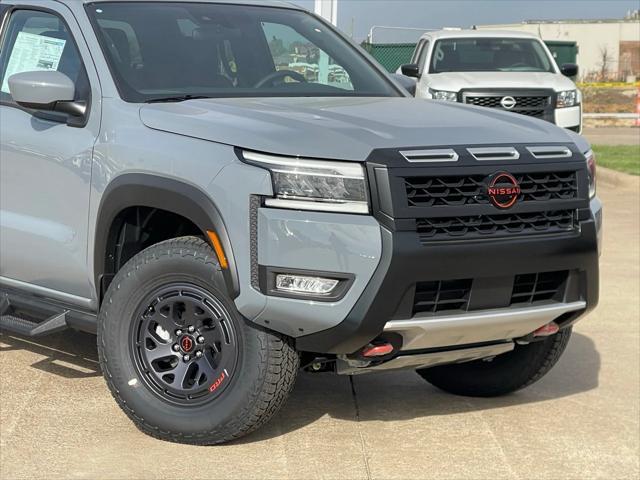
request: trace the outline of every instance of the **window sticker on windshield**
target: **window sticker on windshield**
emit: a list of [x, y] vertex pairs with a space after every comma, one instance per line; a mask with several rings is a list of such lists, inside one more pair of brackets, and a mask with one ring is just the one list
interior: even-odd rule
[[9, 93], [8, 81], [9, 77], [15, 74], [29, 71], [48, 70], [57, 70], [66, 42], [66, 40], [23, 32], [19, 32], [9, 59], [3, 83], [0, 89], [3, 93]]

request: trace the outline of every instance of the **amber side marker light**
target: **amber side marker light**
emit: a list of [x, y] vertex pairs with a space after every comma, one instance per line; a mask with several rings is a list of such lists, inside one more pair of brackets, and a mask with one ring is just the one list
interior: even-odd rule
[[207, 231], [208, 236], [210, 240], [216, 254], [220, 265], [222, 269], [228, 269], [228, 262], [223, 248], [219, 238], [217, 234], [213, 231]]

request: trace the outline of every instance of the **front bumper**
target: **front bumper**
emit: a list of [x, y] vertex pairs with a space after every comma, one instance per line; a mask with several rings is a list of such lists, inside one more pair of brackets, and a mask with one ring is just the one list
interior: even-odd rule
[[[387, 332], [399, 333], [403, 338], [403, 350], [463, 345], [522, 337], [543, 325], [559, 318], [572, 322], [597, 306], [599, 292], [598, 273], [598, 234], [596, 226], [596, 212], [592, 212], [589, 219], [582, 221], [579, 236], [514, 239], [500, 241], [451, 244], [426, 248], [419, 243], [415, 235], [408, 232], [392, 232], [383, 227], [383, 259], [367, 287], [345, 320], [335, 327], [315, 334], [297, 338], [297, 346], [299, 350], [326, 353], [345, 354], [354, 353], [374, 339]], [[412, 297], [417, 282], [436, 281], [470, 278], [478, 284], [478, 289], [472, 291], [472, 301], [480, 308], [462, 316], [445, 314], [426, 317], [411, 317]], [[520, 310], [512, 308], [509, 303], [515, 275], [539, 272], [571, 271], [562, 299]]]
[[576, 105], [578, 106], [563, 108], [558, 108], [554, 110], [554, 123], [561, 127], [573, 130], [577, 133], [581, 133], [582, 127], [582, 116], [581, 105]]
[[[402, 351], [419, 353], [424, 349], [469, 346], [481, 343], [517, 339], [554, 320], [566, 327], [597, 305], [599, 291], [598, 259], [601, 241], [602, 208], [599, 199], [588, 200], [588, 185], [584, 158], [576, 151], [572, 162], [531, 162], [524, 148], [518, 147], [522, 155], [519, 161], [509, 163], [509, 171], [515, 173], [536, 171], [576, 171], [576, 192], [573, 197], [546, 201], [526, 201], [513, 208], [513, 214], [526, 216], [536, 209], [550, 210], [561, 208], [575, 209], [575, 226], [569, 231], [540, 234], [517, 234], [502, 238], [424, 238], [416, 230], [416, 219], [432, 216], [485, 215], [493, 207], [471, 201], [468, 205], [408, 207], [404, 184], [426, 183], [429, 178], [434, 178], [504, 169], [504, 162], [479, 166], [460, 149], [455, 150], [460, 156], [459, 165], [453, 167], [429, 166], [407, 168], [405, 161], [392, 152], [386, 157], [378, 152], [377, 163], [369, 162], [369, 177], [372, 181], [373, 209], [382, 233], [382, 256], [378, 267], [346, 318], [336, 326], [310, 335], [299, 336], [296, 340], [299, 350], [321, 353], [353, 354], [378, 337], [401, 336]], [[416, 307], [424, 285], [446, 295], [445, 283], [465, 291], [462, 307], [425, 310]], [[557, 277], [556, 289], [546, 297], [533, 294], [530, 302], [521, 303], [516, 296], [522, 282], [532, 278]], [[533, 289], [546, 290], [544, 280]]]
[[564, 318], [568, 321], [573, 316], [569, 314], [584, 312], [588, 304], [583, 300], [568, 302], [557, 302], [525, 308], [510, 308], [487, 310], [462, 314], [445, 315], [434, 318], [430, 317], [415, 317], [409, 320], [396, 320], [388, 322], [384, 328], [384, 334], [395, 333], [403, 338], [402, 350], [407, 351], [459, 346], [516, 339], [526, 336], [537, 329], [559, 318]]
[[[477, 160], [463, 147], [454, 147], [459, 158], [456, 165], [430, 163], [416, 164], [405, 158], [406, 151], [374, 151], [367, 164], [372, 199], [373, 216], [291, 211], [262, 207], [258, 197], [251, 202], [248, 241], [247, 272], [251, 272], [251, 288], [243, 288], [235, 304], [245, 317], [259, 325], [295, 338], [298, 350], [326, 354], [353, 354], [381, 335], [401, 337], [403, 356], [414, 356], [434, 348], [464, 350], [489, 342], [514, 340], [553, 320], [567, 326], [598, 303], [598, 258], [600, 250], [601, 205], [598, 199], [589, 200], [586, 160], [572, 145], [572, 159], [534, 159], [527, 145], [517, 145], [519, 160]], [[563, 210], [570, 212], [571, 229], [489, 236], [446, 237], [446, 232], [431, 237], [420, 232], [418, 224], [424, 219], [438, 221], [452, 217], [477, 218], [506, 213], [475, 197], [468, 197], [465, 204], [414, 206], [408, 204], [409, 189], [430, 179], [446, 179], [447, 188], [458, 190], [451, 176], [477, 179], [505, 169], [528, 182], [561, 182], [564, 186], [559, 190], [552, 188], [541, 192], [552, 195], [559, 191], [563, 194], [550, 200], [526, 199], [508, 211], [509, 215], [527, 217], [541, 211]], [[260, 272], [275, 268], [282, 271], [332, 272], [351, 276], [353, 281], [345, 295], [335, 302], [275, 296], [263, 288]], [[416, 309], [417, 286], [424, 283], [437, 285], [462, 280], [468, 285], [465, 305], [459, 309], [425, 311]], [[549, 274], [561, 279], [554, 294], [524, 304], [513, 300], [517, 284], [528, 277]], [[565, 182], [572, 184], [572, 194], [565, 197]]]

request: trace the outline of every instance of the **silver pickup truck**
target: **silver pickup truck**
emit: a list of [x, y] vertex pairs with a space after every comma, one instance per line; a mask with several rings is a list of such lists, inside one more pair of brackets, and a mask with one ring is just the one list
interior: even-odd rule
[[414, 99], [356, 45], [321, 19], [295, 6], [276, 2], [4, 0], [0, 2], [0, 325], [4, 332], [36, 337], [69, 328], [95, 332], [102, 371], [115, 400], [142, 431], [165, 440], [195, 444], [216, 444], [237, 438], [259, 428], [281, 408], [300, 369], [349, 375], [413, 368], [427, 381], [453, 394], [483, 396], [505, 395], [539, 380], [557, 361], [568, 343], [572, 324], [597, 304], [601, 205], [596, 195], [594, 155], [584, 138], [547, 122], [483, 108]]

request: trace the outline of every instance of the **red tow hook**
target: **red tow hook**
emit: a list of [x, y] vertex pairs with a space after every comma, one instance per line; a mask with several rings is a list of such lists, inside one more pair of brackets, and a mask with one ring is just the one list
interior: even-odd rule
[[361, 355], [368, 358], [373, 357], [378, 357], [387, 355], [393, 352], [394, 346], [389, 343], [378, 345], [369, 345], [363, 349]]
[[541, 327], [532, 333], [534, 337], [545, 337], [550, 336], [556, 334], [559, 330], [559, 326], [554, 322], [550, 322], [550, 323]]

